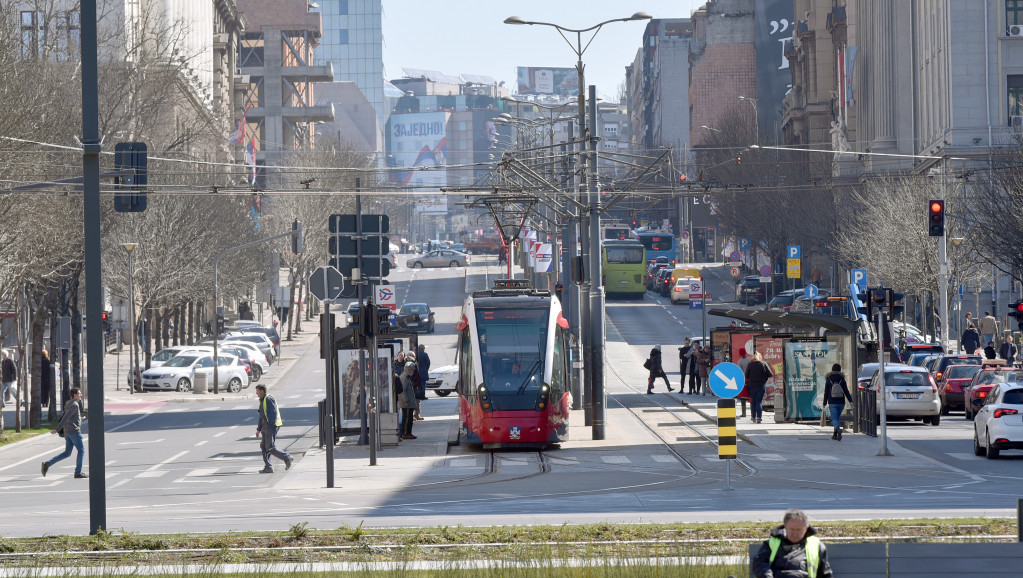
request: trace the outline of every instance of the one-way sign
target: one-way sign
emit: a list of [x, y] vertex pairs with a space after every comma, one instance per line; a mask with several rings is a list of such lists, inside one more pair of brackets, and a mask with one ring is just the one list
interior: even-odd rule
[[331, 266], [320, 266], [312, 272], [308, 280], [310, 292], [316, 297], [322, 301], [327, 300], [333, 301], [341, 297], [344, 290], [344, 279], [341, 273], [335, 268]]

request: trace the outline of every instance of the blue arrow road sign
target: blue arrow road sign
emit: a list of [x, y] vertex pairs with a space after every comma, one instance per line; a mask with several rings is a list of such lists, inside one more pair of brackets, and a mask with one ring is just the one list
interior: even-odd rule
[[734, 398], [740, 393], [745, 383], [745, 378], [741, 368], [736, 364], [728, 362], [724, 362], [716, 365], [712, 368], [709, 378], [709, 383], [713, 393], [722, 398]]
[[809, 299], [815, 299], [818, 295], [818, 289], [815, 285], [811, 284], [804, 287], [804, 296]]

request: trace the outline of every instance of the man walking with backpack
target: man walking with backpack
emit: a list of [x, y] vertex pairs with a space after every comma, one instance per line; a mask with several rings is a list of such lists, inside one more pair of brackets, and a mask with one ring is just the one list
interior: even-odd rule
[[293, 461], [292, 457], [289, 453], [278, 450], [275, 445], [276, 437], [283, 422], [278, 406], [274, 398], [267, 394], [265, 385], [256, 385], [255, 390], [260, 402], [258, 408], [259, 420], [256, 435], [261, 437], [261, 446], [264, 468], [258, 472], [268, 474], [274, 471], [269, 459], [271, 455], [285, 462], [285, 470], [291, 469]]

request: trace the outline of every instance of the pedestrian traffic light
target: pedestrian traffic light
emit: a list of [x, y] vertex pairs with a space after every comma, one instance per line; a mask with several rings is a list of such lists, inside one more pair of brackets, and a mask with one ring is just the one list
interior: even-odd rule
[[945, 204], [943, 200], [930, 200], [928, 206], [929, 219], [928, 232], [929, 236], [945, 236]]
[[225, 317], [221, 314], [216, 314], [216, 330], [218, 335], [225, 333]]

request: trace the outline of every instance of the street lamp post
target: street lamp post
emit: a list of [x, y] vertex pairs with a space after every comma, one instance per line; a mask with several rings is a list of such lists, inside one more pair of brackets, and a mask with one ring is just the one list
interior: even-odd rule
[[754, 114], [755, 136], [755, 144], [760, 144], [759, 135], [759, 119], [757, 106], [756, 99], [754, 99], [739, 95], [738, 100], [743, 101], [750, 103], [753, 108]]
[[128, 255], [129, 267], [129, 322], [130, 326], [129, 335], [129, 357], [130, 355], [129, 370], [130, 374], [129, 385], [130, 394], [133, 395], [135, 390], [135, 385], [137, 362], [135, 354], [137, 336], [134, 318], [134, 310], [135, 306], [133, 284], [133, 260], [132, 255], [133, 251], [137, 245], [136, 243], [122, 243], [122, 246], [126, 251]]
[[[604, 394], [603, 373], [603, 291], [601, 285], [599, 224], [600, 198], [595, 167], [583, 172], [584, 184], [588, 174], [590, 182], [581, 189], [589, 192], [590, 218], [597, 222], [591, 224], [588, 242], [585, 238], [586, 229], [580, 225], [580, 231], [584, 237], [583, 248], [588, 250], [591, 264], [588, 279], [584, 281], [581, 292], [580, 303], [584, 309], [581, 316], [588, 330], [581, 331], [583, 338], [589, 340], [589, 347], [584, 343], [584, 372], [589, 400], [599, 399], [597, 408], [601, 413], [592, 417], [592, 439], [604, 439], [603, 398]], [[504, 20], [505, 24], [520, 25], [539, 25], [555, 28], [577, 56], [578, 92], [578, 122], [580, 129], [580, 158], [586, 158], [586, 122], [584, 66], [582, 56], [602, 27], [610, 23], [652, 19], [651, 15], [645, 12], [636, 12], [629, 17], [606, 20], [585, 29], [573, 29], [552, 23], [526, 20], [515, 15]], [[585, 45], [582, 41], [582, 34], [593, 31]], [[576, 39], [574, 45], [565, 33], [575, 33]], [[600, 335], [596, 330], [598, 323], [591, 323], [595, 317], [599, 319]], [[590, 300], [589, 291], [596, 291], [596, 297]], [[595, 269], [591, 265], [595, 261], [597, 265]], [[597, 136], [591, 134], [589, 140]], [[595, 236], [591, 231], [598, 231]]]

